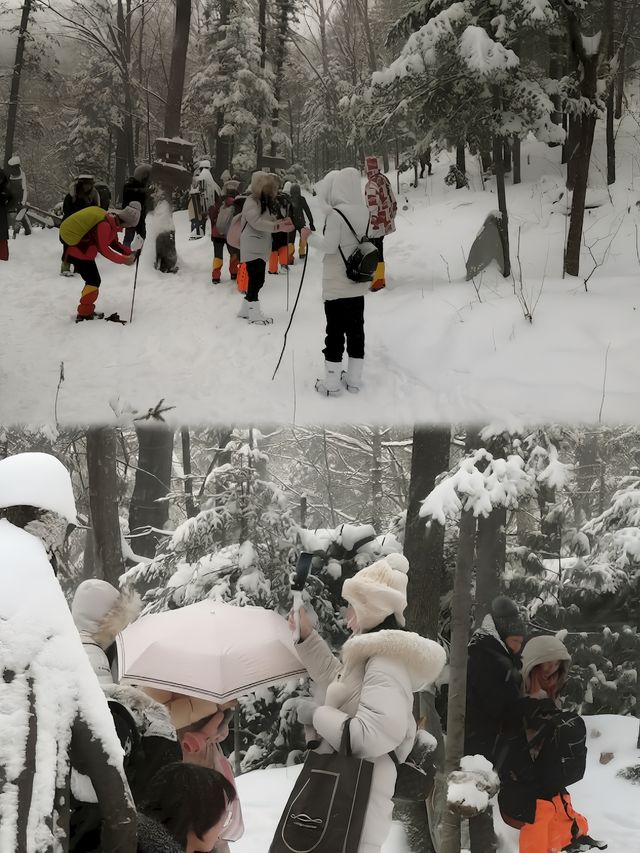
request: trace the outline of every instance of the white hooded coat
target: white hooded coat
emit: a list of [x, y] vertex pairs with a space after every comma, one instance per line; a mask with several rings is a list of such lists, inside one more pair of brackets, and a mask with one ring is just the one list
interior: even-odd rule
[[81, 583], [76, 591], [71, 608], [72, 615], [91, 665], [101, 684], [111, 684], [115, 681], [105, 651], [113, 643], [117, 634], [139, 615], [140, 606], [138, 597], [118, 590], [106, 581], [98, 579], [90, 579]]
[[391, 827], [396, 771], [390, 752], [395, 752], [400, 762], [405, 761], [413, 746], [416, 734], [416, 725], [413, 715], [413, 693], [436, 680], [446, 661], [445, 651], [434, 642], [409, 631], [382, 630], [374, 633], [353, 636], [344, 644], [341, 661], [334, 656], [329, 647], [315, 631], [295, 647], [310, 676], [319, 688], [326, 693], [325, 703], [316, 710], [313, 717], [313, 726], [323, 740], [318, 752], [327, 753], [339, 749], [344, 723], [350, 718], [350, 737], [353, 755], [373, 762], [374, 769], [366, 816], [358, 853], [379, 853]]
[[362, 296], [369, 291], [370, 282], [359, 283], [353, 282], [346, 275], [345, 263], [340, 254], [340, 248], [347, 259], [357, 246], [358, 241], [342, 217], [336, 212], [335, 207], [347, 218], [359, 238], [365, 237], [369, 223], [369, 215], [362, 196], [362, 183], [360, 175], [355, 168], [346, 168], [339, 171], [330, 172], [319, 185], [318, 192], [320, 199], [329, 210], [326, 219], [323, 233], [313, 232], [309, 238], [309, 244], [324, 253], [322, 287], [324, 301]]

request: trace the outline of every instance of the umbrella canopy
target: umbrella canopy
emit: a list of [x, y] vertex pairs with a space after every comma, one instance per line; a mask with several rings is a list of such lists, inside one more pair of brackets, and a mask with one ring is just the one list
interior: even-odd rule
[[256, 606], [239, 607], [212, 600], [206, 600], [182, 608], [141, 617], [117, 636], [118, 670], [121, 682], [164, 689], [221, 703], [251, 692], [257, 688], [273, 685], [307, 673], [295, 652], [287, 622], [275, 612]]

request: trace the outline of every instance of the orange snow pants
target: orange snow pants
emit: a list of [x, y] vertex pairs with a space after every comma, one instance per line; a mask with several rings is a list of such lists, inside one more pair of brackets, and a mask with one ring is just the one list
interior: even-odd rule
[[245, 263], [239, 263], [237, 269], [237, 288], [240, 293], [246, 294], [248, 289], [248, 285], [249, 281], [247, 268]]
[[[557, 794], [552, 800], [537, 800], [535, 819], [534, 823], [516, 824], [520, 831], [519, 853], [557, 853], [577, 838], [588, 833], [588, 823], [585, 817], [574, 811], [569, 793]], [[516, 821], [511, 822], [505, 817], [506, 822], [515, 827]]]

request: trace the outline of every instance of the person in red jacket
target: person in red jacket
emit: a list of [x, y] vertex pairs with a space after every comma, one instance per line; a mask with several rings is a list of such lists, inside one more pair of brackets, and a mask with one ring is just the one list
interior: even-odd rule
[[368, 236], [378, 251], [379, 261], [370, 290], [375, 292], [384, 288], [386, 284], [383, 242], [384, 238], [395, 231], [395, 219], [397, 211], [397, 203], [388, 178], [383, 174], [381, 158], [374, 156], [368, 156], [365, 164], [368, 181], [365, 188], [366, 201], [370, 216], [370, 226], [368, 232]]
[[72, 260], [75, 269], [82, 277], [84, 285], [78, 307], [76, 321], [91, 320], [100, 315], [95, 313], [95, 304], [98, 297], [101, 278], [97, 267], [96, 260], [98, 254], [117, 264], [134, 265], [137, 253], [118, 241], [118, 233], [126, 227], [135, 228], [139, 220], [141, 209], [140, 202], [133, 201], [123, 209], [108, 212], [103, 220], [93, 227], [78, 244], [67, 248], [65, 259]]

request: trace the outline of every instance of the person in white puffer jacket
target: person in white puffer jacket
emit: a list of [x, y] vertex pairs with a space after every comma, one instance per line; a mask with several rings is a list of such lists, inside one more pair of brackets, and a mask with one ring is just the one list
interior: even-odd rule
[[[350, 719], [350, 737], [353, 754], [374, 763], [372, 783], [358, 853], [379, 853], [391, 828], [394, 793], [397, 771], [390, 753], [394, 751], [400, 763], [406, 760], [413, 746], [416, 734], [416, 725], [413, 715], [413, 694], [435, 681], [444, 667], [446, 656], [444, 649], [435, 642], [404, 630], [408, 562], [402, 554], [392, 554], [359, 571], [344, 583], [342, 594], [350, 606], [347, 612], [348, 625], [353, 635], [344, 645], [340, 660], [335, 658], [326, 642], [313, 630], [308, 614], [300, 610], [300, 641], [296, 646], [296, 651], [319, 690], [325, 693], [324, 703], [304, 718], [298, 713], [299, 721], [313, 727], [322, 741], [317, 752], [328, 753], [339, 749], [344, 723]], [[295, 619], [290, 614], [290, 628], [295, 629]]]
[[117, 634], [138, 617], [140, 610], [140, 600], [138, 594], [119, 590], [106, 581], [98, 579], [88, 579], [79, 585], [74, 596], [71, 609], [72, 615], [91, 665], [101, 684], [113, 684], [114, 679], [108, 656], [108, 652], [114, 644]]
[[[366, 235], [369, 224], [369, 214], [363, 201], [361, 176], [355, 168], [347, 168], [327, 174], [318, 187], [318, 195], [328, 212], [322, 234], [303, 228], [300, 235], [310, 246], [324, 253], [323, 265], [322, 290], [326, 318], [325, 359], [325, 377], [316, 383], [316, 390], [323, 395], [334, 396], [339, 394], [344, 384], [350, 392], [357, 393], [361, 386], [365, 352], [364, 317], [364, 295], [370, 290], [370, 282], [356, 283], [347, 278], [345, 261], [358, 246], [358, 239]], [[347, 372], [341, 372], [345, 343], [348, 356]]]

